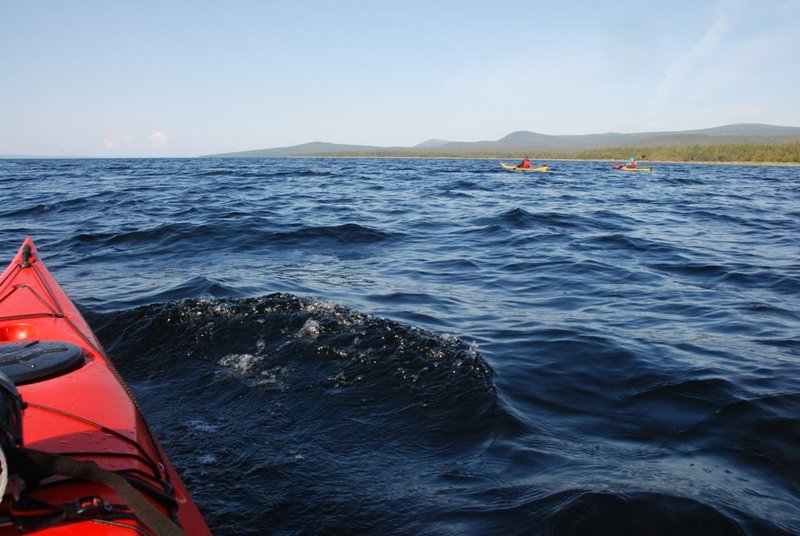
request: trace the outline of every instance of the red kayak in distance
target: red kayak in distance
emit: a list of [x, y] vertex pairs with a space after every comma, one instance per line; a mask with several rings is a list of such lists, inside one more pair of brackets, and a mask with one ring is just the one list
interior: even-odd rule
[[118, 535], [135, 536], [161, 534], [211, 535], [208, 527], [185, 486], [144, 419], [133, 396], [89, 326], [42, 262], [32, 241], [28, 237], [0, 278], [0, 423], [3, 501], [0, 505], [0, 536], [15, 534], [56, 535]]

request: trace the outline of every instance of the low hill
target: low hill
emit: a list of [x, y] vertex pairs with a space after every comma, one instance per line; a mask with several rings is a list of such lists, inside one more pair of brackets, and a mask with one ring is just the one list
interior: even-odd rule
[[452, 142], [448, 140], [436, 139], [431, 139], [413, 146], [413, 148], [428, 148], [439, 147], [450, 143]]
[[321, 142], [312, 142], [294, 146], [251, 150], [239, 152], [203, 155], [203, 157], [225, 158], [236, 157], [246, 158], [263, 157], [273, 157], [294, 156], [324, 154], [334, 152], [357, 152], [364, 151], [385, 150], [386, 148], [377, 146], [359, 145], [346, 145]]

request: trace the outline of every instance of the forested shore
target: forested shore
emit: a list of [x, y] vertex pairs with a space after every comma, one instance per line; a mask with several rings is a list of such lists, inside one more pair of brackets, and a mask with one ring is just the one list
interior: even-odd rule
[[800, 164], [800, 141], [788, 143], [776, 144], [719, 144], [661, 147], [642, 147], [593, 150], [574, 153], [572, 157], [579, 159], [621, 159], [635, 156], [657, 161], [702, 162], [728, 162], [791, 163]]
[[314, 153], [297, 156], [316, 157], [365, 157], [382, 158], [405, 157], [438, 158], [519, 158], [526, 155], [535, 160], [560, 159], [591, 160], [626, 160], [632, 156], [645, 160], [671, 162], [761, 163], [800, 164], [800, 141], [771, 144], [704, 144], [679, 146], [623, 147], [566, 152], [536, 151], [521, 150], [497, 152], [452, 152], [433, 149], [427, 150], [408, 148], [400, 148], [360, 151]]

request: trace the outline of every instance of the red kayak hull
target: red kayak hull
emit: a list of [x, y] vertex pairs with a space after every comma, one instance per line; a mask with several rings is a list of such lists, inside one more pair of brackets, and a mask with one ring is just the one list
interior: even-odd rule
[[[114, 367], [102, 346], [80, 313], [44, 265], [31, 239], [27, 239], [0, 278], [0, 346], [5, 348], [53, 344], [50, 340], [76, 350], [77, 359], [67, 364], [65, 369], [44, 373], [44, 377], [14, 381], [25, 405], [23, 417], [23, 445], [28, 448], [65, 455], [84, 461], [92, 461], [104, 469], [133, 477], [141, 487], [151, 487], [174, 501], [169, 507], [149, 494], [148, 499], [191, 536], [211, 534], [202, 516], [166, 455], [144, 420], [130, 391]], [[50, 503], [68, 503], [87, 496], [97, 496], [115, 505], [122, 501], [110, 488], [74, 479], [55, 477], [46, 486], [26, 491], [32, 498]], [[34, 530], [33, 534], [150, 534], [150, 530], [136, 519], [115, 520], [112, 524], [91, 519], [57, 522]], [[0, 535], [18, 533], [15, 524], [0, 524]], [[10, 509], [10, 497], [7, 493], [1, 506], [3, 513]]]

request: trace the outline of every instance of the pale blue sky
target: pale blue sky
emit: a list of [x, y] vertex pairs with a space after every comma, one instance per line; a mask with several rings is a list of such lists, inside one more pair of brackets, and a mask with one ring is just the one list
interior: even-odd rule
[[0, 0], [0, 154], [91, 156], [184, 156], [292, 145], [313, 141], [408, 147], [432, 138], [465, 141], [494, 140], [519, 129], [552, 134], [683, 130], [746, 122], [800, 126], [800, 0], [696, 0], [536, 1], [336, 0], [190, 1]]

